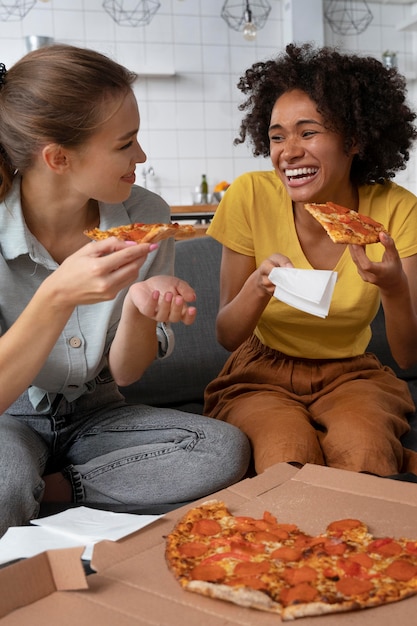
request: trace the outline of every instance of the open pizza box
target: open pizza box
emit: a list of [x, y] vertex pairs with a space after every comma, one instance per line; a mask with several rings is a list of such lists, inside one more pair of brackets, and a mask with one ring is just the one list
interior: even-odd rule
[[[251, 625], [270, 626], [282, 623], [278, 615], [241, 607], [219, 600], [205, 597], [183, 590], [167, 567], [164, 556], [165, 537], [192, 504], [170, 512], [149, 526], [116, 542], [104, 541], [95, 546], [91, 566], [95, 572], [86, 576], [81, 561], [82, 548], [54, 550], [8, 566], [0, 570], [0, 619], [2, 626], [29, 624], [35, 626], [49, 624], [88, 626], [160, 625], [165, 626], [206, 626]], [[260, 475], [243, 481], [210, 497], [223, 500], [233, 514], [261, 517], [266, 509], [283, 522], [294, 523], [308, 533], [321, 533], [329, 522], [346, 517], [358, 518], [365, 522], [374, 535], [417, 538], [417, 484], [409, 483], [311, 465], [298, 470], [286, 464], [278, 464]], [[359, 611], [298, 619], [299, 626], [374, 626], [410, 626], [417, 623], [417, 595], [395, 603]]]

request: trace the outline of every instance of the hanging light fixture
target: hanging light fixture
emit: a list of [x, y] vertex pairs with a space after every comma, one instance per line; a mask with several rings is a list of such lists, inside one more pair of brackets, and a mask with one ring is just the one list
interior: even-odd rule
[[373, 19], [373, 15], [367, 4], [366, 0], [354, 1], [356, 0], [330, 0], [325, 8], [324, 13], [325, 19], [335, 33], [343, 35], [359, 34], [365, 31]]
[[252, 3], [247, 0], [240, 1], [234, 0], [226, 0], [221, 11], [221, 16], [226, 22], [231, 29], [242, 32], [245, 39], [251, 41], [255, 39], [259, 29], [263, 28], [271, 11], [271, 7], [268, 0], [252, 0]]
[[0, 0], [0, 20], [5, 21], [15, 21], [23, 19], [28, 12], [33, 8], [36, 3], [36, 0]]
[[103, 5], [102, 5], [106, 12], [112, 17], [114, 21], [120, 25], [129, 26], [148, 25], [151, 21], [153, 17], [162, 4], [157, 0], [104, 0]]

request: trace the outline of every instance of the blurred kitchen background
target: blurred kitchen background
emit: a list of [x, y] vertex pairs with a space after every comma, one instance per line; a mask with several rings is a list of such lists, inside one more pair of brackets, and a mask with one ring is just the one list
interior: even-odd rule
[[[252, 63], [272, 57], [289, 42], [315, 41], [319, 45], [336, 45], [345, 50], [373, 56], [382, 61], [384, 52], [395, 53], [394, 61], [407, 79], [409, 101], [417, 110], [417, 3], [406, 0], [376, 1], [348, 0], [244, 0], [71, 0], [0, 0], [0, 61], [9, 67], [31, 47], [46, 43], [32, 37], [48, 37], [55, 41], [93, 48], [108, 55], [139, 74], [135, 89], [141, 115], [140, 141], [149, 158], [146, 165], [137, 165], [137, 182], [159, 193], [172, 205], [190, 205], [192, 192], [206, 173], [210, 192], [221, 181], [231, 181], [245, 171], [271, 168], [269, 160], [252, 156], [248, 146], [235, 147], [232, 142], [238, 131], [241, 115], [238, 107], [242, 95], [236, 86], [240, 76]], [[407, 169], [396, 177], [397, 181], [417, 194], [417, 160], [413, 154]], [[251, 21], [259, 24], [254, 38], [246, 39], [242, 33], [249, 4]]]

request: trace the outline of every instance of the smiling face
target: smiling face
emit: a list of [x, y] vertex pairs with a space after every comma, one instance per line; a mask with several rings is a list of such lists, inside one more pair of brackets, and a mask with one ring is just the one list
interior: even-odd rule
[[128, 198], [135, 180], [135, 165], [146, 161], [146, 155], [137, 140], [140, 119], [137, 103], [133, 93], [129, 93], [118, 100], [112, 100], [103, 108], [105, 120], [97, 132], [80, 148], [71, 150], [71, 178], [73, 187], [86, 196], [107, 203], [120, 203]]
[[340, 134], [326, 128], [324, 119], [318, 111], [315, 102], [302, 90], [293, 90], [285, 93], [277, 99], [272, 111], [269, 132], [271, 161], [279, 177], [285, 186], [293, 202], [297, 203], [334, 201], [342, 205], [352, 198], [353, 188], [350, 178], [350, 171], [353, 157], [356, 152], [354, 147], [346, 154], [343, 138]]

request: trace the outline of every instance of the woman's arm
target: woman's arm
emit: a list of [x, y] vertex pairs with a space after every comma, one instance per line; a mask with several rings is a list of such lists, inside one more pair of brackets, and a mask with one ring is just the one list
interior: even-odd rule
[[196, 296], [194, 290], [184, 281], [172, 276], [154, 276], [146, 280], [136, 283], [130, 287], [124, 302], [120, 321], [108, 355], [109, 366], [114, 380], [121, 386], [126, 386], [139, 379], [156, 356], [157, 347], [156, 322], [175, 323], [181, 321], [188, 326], [195, 321], [196, 308], [187, 304], [194, 301]]
[[400, 367], [406, 369], [417, 363], [417, 254], [400, 260], [400, 258], [392, 238], [382, 233], [380, 239], [385, 248], [383, 258], [380, 263], [372, 263], [366, 255], [365, 249], [360, 246], [351, 246], [351, 254], [360, 275], [364, 280], [378, 286], [380, 290], [381, 302], [384, 310], [386, 333], [391, 352], [393, 357]]
[[149, 251], [150, 244], [128, 246], [123, 242], [113, 238], [88, 244], [66, 259], [40, 286], [18, 319], [0, 338], [0, 415], [4, 412], [28, 387], [41, 369], [76, 306], [84, 304], [91, 304], [113, 299], [119, 291], [133, 282]]
[[388, 341], [393, 357], [401, 368], [406, 369], [417, 363], [417, 278], [417, 254], [402, 260], [403, 273], [395, 288], [381, 290], [381, 300], [384, 310], [386, 332]]
[[228, 350], [233, 351], [252, 334], [262, 313], [274, 292], [275, 286], [268, 278], [270, 271], [275, 267], [294, 267], [288, 258], [278, 254], [273, 255], [267, 259], [257, 268], [254, 258], [233, 251], [227, 247], [223, 247], [220, 275], [220, 306], [217, 318], [217, 338], [220, 344]]

